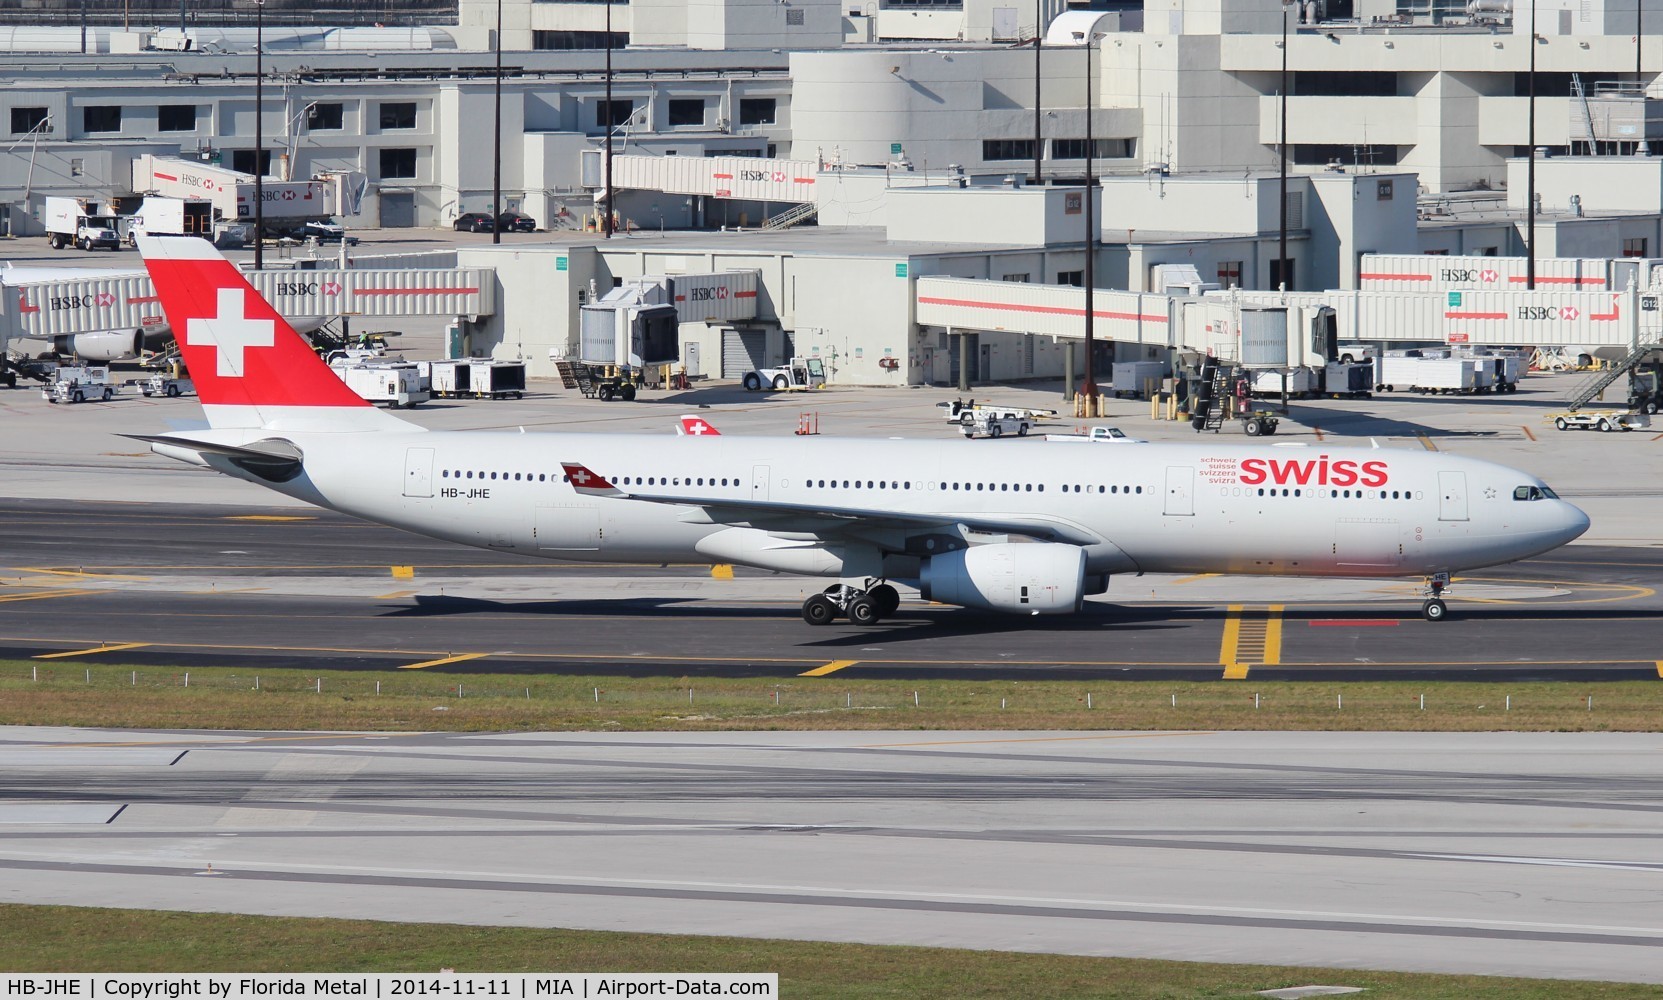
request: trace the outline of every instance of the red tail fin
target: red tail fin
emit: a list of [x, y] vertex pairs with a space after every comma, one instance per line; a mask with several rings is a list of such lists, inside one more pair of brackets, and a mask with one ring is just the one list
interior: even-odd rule
[[716, 427], [701, 417], [694, 415], [683, 415], [679, 418], [678, 435], [693, 436], [719, 436], [720, 432]]
[[409, 430], [408, 425], [376, 410], [341, 381], [282, 317], [249, 284], [239, 271], [205, 240], [188, 237], [138, 237], [138, 245], [211, 425], [237, 427], [305, 424], [316, 428], [363, 429], [364, 423], [390, 423]]

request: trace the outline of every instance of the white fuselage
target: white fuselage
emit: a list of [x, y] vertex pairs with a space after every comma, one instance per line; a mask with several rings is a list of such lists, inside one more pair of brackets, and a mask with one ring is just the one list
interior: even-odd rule
[[[1584, 513], [1540, 490], [1540, 480], [1496, 464], [1441, 453], [1330, 447], [943, 441], [925, 440], [483, 432], [295, 433], [247, 431], [242, 439], [283, 438], [303, 451], [305, 471], [292, 481], [265, 485], [309, 502], [434, 537], [482, 547], [565, 560], [736, 563], [811, 575], [912, 577], [888, 559], [905, 550], [918, 557], [918, 532], [859, 515], [837, 524], [805, 513], [809, 508], [939, 516], [942, 524], [981, 519], [1019, 521], [1084, 548], [1088, 573], [1220, 573], [1307, 576], [1419, 576], [1508, 562], [1552, 549], [1587, 529]], [[585, 464], [626, 492], [659, 498], [696, 497], [707, 502], [694, 505], [582, 494], [562, 479], [561, 462]], [[803, 512], [726, 511], [709, 499], [803, 505]], [[219, 457], [207, 464], [240, 478], [261, 481]], [[992, 537], [971, 533], [963, 538], [972, 546]]]

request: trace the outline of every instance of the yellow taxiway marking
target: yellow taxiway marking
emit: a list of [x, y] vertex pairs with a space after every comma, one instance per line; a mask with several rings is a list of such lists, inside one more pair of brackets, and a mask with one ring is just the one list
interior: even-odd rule
[[377, 599], [393, 599], [405, 597], [418, 593], [418, 590], [401, 590], [384, 594], [376, 595]]
[[151, 645], [151, 643], [141, 642], [131, 642], [109, 645], [103, 645], [93, 648], [35, 655], [33, 659], [51, 659], [75, 657], [110, 652], [140, 648]]
[[1223, 575], [1218, 573], [1203, 573], [1181, 578], [1171, 581], [1172, 585], [1180, 585], [1206, 579], [1215, 578]]
[[0, 602], [11, 602], [33, 600], [42, 600], [83, 595], [95, 593], [97, 591], [82, 589], [62, 589], [58, 590], [36, 591], [20, 594], [0, 596]]
[[861, 661], [847, 660], [834, 660], [819, 667], [803, 672], [798, 675], [804, 677], [815, 677], [828, 675], [853, 665]]
[[240, 515], [222, 517], [223, 520], [264, 522], [287, 522], [316, 520], [315, 516], [277, 515]]
[[995, 739], [924, 741], [903, 743], [865, 744], [861, 748], [893, 748], [1016, 743], [1065, 742], [1076, 741], [1142, 739], [1164, 738], [1182, 736], [1217, 735], [1212, 731], [1174, 731], [1153, 733], [1127, 733], [1081, 736], [1035, 737], [1022, 737]]
[[41, 567], [13, 567], [14, 571], [34, 573], [51, 576], [65, 577], [73, 579], [105, 579], [146, 581], [149, 577], [123, 574], [91, 573], [80, 570], [66, 570]]
[[1425, 450], [1437, 453], [1438, 448], [1430, 438], [1424, 434], [1416, 435]]
[[1223, 679], [1245, 680], [1252, 665], [1279, 665], [1282, 636], [1282, 615], [1286, 605], [1267, 605], [1262, 617], [1256, 612], [1246, 616], [1244, 605], [1230, 605], [1221, 644], [1220, 663], [1225, 667]]
[[420, 669], [453, 663], [473, 660], [489, 656], [491, 653], [467, 653], [451, 655], [441, 658], [413, 664], [402, 665], [397, 669]]

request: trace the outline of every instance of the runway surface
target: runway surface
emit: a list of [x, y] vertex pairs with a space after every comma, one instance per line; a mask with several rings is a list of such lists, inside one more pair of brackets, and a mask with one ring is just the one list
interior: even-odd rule
[[392, 669], [469, 652], [487, 655], [428, 668], [461, 672], [552, 672], [651, 675], [792, 676], [836, 662], [843, 677], [1102, 678], [1344, 678], [1604, 679], [1663, 676], [1656, 636], [1663, 617], [1663, 551], [1650, 547], [1570, 546], [1535, 560], [1473, 573], [1452, 588], [1450, 621], [1421, 622], [1413, 581], [1318, 581], [1215, 577], [1121, 577], [1079, 617], [1038, 619], [987, 615], [907, 600], [898, 616], [875, 627], [808, 627], [797, 606], [825, 582], [737, 568], [730, 579], [713, 578], [710, 567], [563, 564], [449, 545], [320, 510], [9, 499], [0, 501], [6, 532], [0, 554], [0, 658], [89, 651], [60, 661]]
[[1652, 734], [996, 733], [353, 735], [190, 733], [0, 728], [0, 901], [857, 941], [1180, 959], [1663, 982], [1663, 867], [1655, 850], [1663, 804], [1663, 740]]

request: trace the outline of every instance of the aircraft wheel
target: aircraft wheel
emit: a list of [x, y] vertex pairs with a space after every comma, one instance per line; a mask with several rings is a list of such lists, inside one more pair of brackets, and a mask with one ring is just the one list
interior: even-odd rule
[[900, 596], [896, 588], [887, 584], [880, 584], [867, 591], [867, 597], [876, 605], [879, 617], [888, 617], [894, 614], [898, 609], [900, 601]]
[[1432, 598], [1423, 603], [1422, 616], [1427, 622], [1437, 622], [1443, 620], [1447, 614], [1447, 605], [1441, 598]]
[[1555, 419], [1554, 424], [1557, 430], [1563, 431], [1567, 430], [1569, 425], [1567, 420], [1561, 416]]
[[633, 401], [636, 397], [636, 387], [632, 385], [624, 385], [620, 393], [622, 400], [626, 402]]
[[772, 382], [773, 389], [778, 390], [784, 390], [789, 388], [789, 381], [785, 376], [781, 375], [775, 377]]
[[813, 626], [823, 626], [831, 624], [837, 614], [837, 605], [826, 596], [818, 594], [810, 597], [803, 603], [801, 613], [805, 622]]
[[761, 389], [761, 381], [760, 377], [756, 372], [746, 374], [743, 378], [743, 388], [748, 391], [754, 391]]
[[876, 624], [881, 617], [877, 603], [867, 594], [857, 598], [848, 605], [846, 613], [852, 624], [863, 626]]

